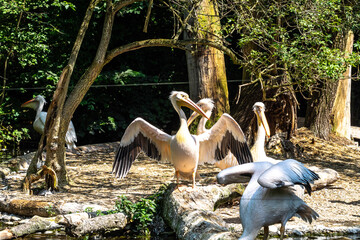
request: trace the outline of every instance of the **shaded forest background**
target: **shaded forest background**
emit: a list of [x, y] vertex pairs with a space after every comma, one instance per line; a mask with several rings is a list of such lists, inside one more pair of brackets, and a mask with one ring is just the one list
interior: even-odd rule
[[[50, 102], [60, 74], [66, 64], [89, 1], [81, 0], [72, 2], [56, 1], [29, 1], [29, 12], [19, 13], [15, 7], [2, 12], [0, 20], [3, 24], [0, 39], [0, 60], [2, 73], [3, 91], [1, 97], [1, 113], [2, 138], [1, 147], [13, 148], [20, 143], [20, 148], [36, 148], [40, 137], [33, 129], [31, 125], [35, 115], [34, 111], [21, 109], [20, 104], [41, 93]], [[93, 143], [119, 141], [125, 128], [135, 117], [141, 117], [169, 133], [178, 127], [177, 117], [167, 97], [172, 90], [181, 90], [189, 92], [185, 51], [162, 47], [152, 47], [126, 53], [107, 64], [75, 112], [72, 120], [75, 126], [78, 138], [78, 145]], [[142, 31], [149, 2], [138, 2], [116, 14], [110, 48], [137, 40], [152, 38], [165, 38], [173, 34], [172, 12], [165, 9], [164, 5], [155, 3], [152, 11], [147, 34]], [[105, 2], [101, 2], [96, 8], [82, 47], [72, 76], [73, 80], [79, 79], [85, 68], [90, 65], [100, 40], [104, 16]], [[230, 107], [231, 115], [236, 114], [233, 107], [236, 103], [239, 85], [249, 80], [241, 67], [232, 63], [226, 55], [226, 70], [228, 82]], [[358, 108], [360, 92], [360, 83], [355, 79], [352, 83], [351, 107], [352, 111], [352, 125], [360, 126], [360, 108]], [[298, 116], [305, 117], [306, 101], [303, 95], [298, 94], [299, 105]], [[234, 34], [228, 43], [231, 48], [238, 49], [238, 35]], [[355, 32], [354, 52], [359, 50], [359, 40], [357, 32]], [[23, 34], [22, 28], [32, 29], [32, 33]], [[352, 74], [357, 75], [358, 71], [355, 66]], [[11, 41], [11, 37], [22, 41]], [[75, 83], [71, 81], [70, 90]]]

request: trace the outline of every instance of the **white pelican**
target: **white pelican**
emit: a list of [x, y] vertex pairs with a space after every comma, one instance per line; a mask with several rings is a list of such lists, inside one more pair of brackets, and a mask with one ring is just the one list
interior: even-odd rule
[[265, 150], [265, 142], [266, 136], [270, 138], [270, 131], [268, 123], [265, 114], [265, 107], [264, 103], [260, 102], [256, 102], [253, 107], [253, 110], [256, 116], [257, 120], [257, 131], [255, 139], [254, 144], [251, 148], [251, 151], [254, 162], [261, 161], [268, 161], [273, 163], [277, 163], [279, 161], [274, 159], [267, 156]]
[[[48, 112], [42, 112], [43, 107], [46, 102], [44, 97], [40, 95], [39, 95], [34, 98], [22, 104], [21, 107], [25, 107], [35, 109], [36, 113], [35, 119], [33, 123], [33, 127], [38, 133], [43, 134], [44, 130], [47, 113]], [[77, 139], [75, 129], [73, 124], [71, 120], [66, 134], [65, 141], [68, 149], [71, 150], [76, 149], [75, 141], [77, 143]]]
[[213, 127], [213, 130], [198, 136], [191, 135], [187, 126], [187, 120], [185, 114], [181, 108], [183, 106], [187, 107], [206, 117], [206, 114], [192, 101], [187, 94], [183, 92], [173, 91], [169, 98], [180, 119], [180, 127], [175, 136], [169, 135], [153, 126], [141, 118], [135, 119], [127, 128], [122, 138], [116, 154], [112, 172], [119, 178], [125, 177], [129, 171], [132, 164], [142, 149], [148, 156], [154, 158], [168, 160], [174, 165], [178, 186], [179, 182], [179, 176], [192, 179], [192, 187], [195, 188], [195, 179], [197, 168], [199, 161], [211, 161], [215, 159], [221, 160], [227, 154], [229, 150], [232, 151], [240, 163], [251, 162], [252, 160], [245, 138], [232, 134], [242, 130], [230, 122], [226, 123], [219, 121], [218, 127]]
[[[257, 118], [257, 133], [256, 135], [254, 144], [251, 149], [251, 153], [253, 158], [253, 162], [264, 161], [270, 162], [274, 164], [281, 162], [283, 160], [278, 160], [267, 156], [265, 150], [265, 142], [266, 136], [270, 138], [270, 131], [267, 120], [265, 114], [265, 107], [264, 103], [260, 102], [256, 102], [253, 107], [253, 110]], [[305, 190], [302, 186], [298, 185], [296, 185], [292, 187], [294, 189], [295, 193], [298, 197], [302, 199], [304, 198]]]
[[[204, 99], [199, 100], [196, 104], [204, 111], [207, 117], [201, 117], [198, 124], [197, 129], [197, 135], [199, 135], [204, 133], [211, 130], [206, 129], [206, 124], [209, 118], [211, 117], [212, 111], [214, 107], [214, 103], [212, 99], [208, 98], [204, 98]], [[239, 165], [238, 161], [237, 160], [234, 155], [230, 152], [229, 152], [223, 160], [215, 162], [215, 165], [222, 170], [233, 166]], [[188, 120], [188, 126], [199, 116], [201, 116], [196, 112], [194, 111], [191, 115]], [[225, 121], [236, 121], [231, 118], [230, 117], [229, 119], [227, 115], [225, 115]], [[243, 135], [242, 131], [238, 133], [240, 133], [242, 138], [246, 138]]]
[[317, 174], [303, 166], [300, 162], [292, 159], [288, 159], [275, 164], [268, 162], [257, 162], [244, 164], [223, 170], [217, 175], [217, 181], [221, 184], [226, 184], [240, 182], [240, 175], [251, 175], [251, 179], [242, 196], [240, 202], [240, 215], [243, 231], [241, 238], [249, 240], [255, 239], [260, 229], [264, 226], [264, 239], [267, 239], [270, 225], [281, 223], [280, 233], [283, 240], [286, 222], [293, 216], [298, 217], [310, 223], [320, 216], [312, 209], [300, 198], [296, 195], [290, 186], [297, 184], [304, 186], [310, 195], [311, 189], [310, 183], [320, 178]]

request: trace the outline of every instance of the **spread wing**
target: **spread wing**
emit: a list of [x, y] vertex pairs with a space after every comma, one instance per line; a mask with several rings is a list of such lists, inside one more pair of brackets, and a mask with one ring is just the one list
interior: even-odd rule
[[234, 155], [237, 160], [239, 164], [245, 163], [252, 162], [252, 157], [244, 135], [242, 130], [238, 123], [229, 115], [225, 113], [221, 117], [213, 126], [212, 128], [202, 134], [198, 135], [198, 137], [200, 144], [200, 157], [199, 162], [200, 164], [206, 162], [213, 163], [216, 161], [220, 161], [226, 157], [229, 151]]
[[112, 173], [116, 174], [116, 177], [122, 178], [126, 176], [130, 169], [132, 164], [140, 152], [143, 151], [150, 157], [160, 160], [170, 160], [171, 155], [170, 150], [170, 142], [171, 136], [160, 130], [141, 118], [137, 118], [128, 126], [121, 140], [114, 160]]
[[291, 159], [287, 159], [274, 165], [266, 170], [259, 176], [258, 181], [259, 184], [264, 187], [273, 189], [282, 187], [291, 186], [298, 184], [304, 186], [309, 194], [311, 194], [311, 188], [310, 183], [312, 183], [320, 177], [314, 172], [308, 169], [301, 163], [295, 160]]

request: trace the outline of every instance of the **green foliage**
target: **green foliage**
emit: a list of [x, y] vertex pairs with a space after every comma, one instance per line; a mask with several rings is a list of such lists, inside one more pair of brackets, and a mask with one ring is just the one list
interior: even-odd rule
[[[45, 92], [52, 93], [58, 80], [58, 76], [63, 62], [66, 57], [64, 54], [56, 54], [55, 49], [69, 36], [63, 32], [64, 23], [68, 19], [61, 18], [62, 14], [69, 11], [73, 12], [75, 9], [75, 5], [69, 1], [51, 0], [42, 1], [38, 0], [25, 1], [19, 0], [0, 0], [0, 43], [0, 70], [1, 74], [0, 79], [2, 89], [29, 87], [36, 89], [38, 87], [46, 87]], [[0, 144], [2, 148], [12, 148], [20, 143], [20, 141], [29, 138], [28, 130], [24, 128], [22, 112], [19, 107], [25, 100], [29, 100], [34, 94], [33, 89], [27, 97], [25, 89], [17, 91], [5, 91], [0, 93], [0, 112], [1, 118], [0, 125], [1, 137]]]
[[17, 148], [19, 145], [21, 140], [30, 138], [28, 131], [29, 130], [25, 128], [15, 129], [10, 125], [11, 121], [13, 121], [17, 119], [19, 115], [19, 113], [13, 109], [9, 112], [5, 112], [4, 109], [4, 104], [0, 105], [0, 149], [9, 149], [7, 148], [13, 149]]
[[74, 9], [74, 5], [72, 3], [64, 1], [52, 1], [48, 0], [44, 1], [22, 1], [18, 0], [14, 1], [4, 0], [0, 0], [0, 21], [7, 24], [1, 24], [0, 31], [0, 55], [4, 57], [0, 60], [4, 61], [4, 58], [12, 57], [10, 64], [17, 63], [23, 67], [35, 65], [47, 60], [47, 56], [50, 52], [51, 46], [49, 40], [51, 36], [59, 33], [60, 31], [55, 24], [55, 21], [50, 18], [49, 13], [51, 11], [55, 11], [55, 14], [63, 7], [67, 9], [70, 8]]
[[141, 233], [147, 235], [150, 233], [148, 228], [153, 219], [156, 212], [157, 204], [155, 199], [151, 199], [141, 198], [139, 202], [134, 203], [127, 199], [126, 196], [120, 196], [118, 201], [116, 201], [115, 206], [115, 212], [121, 212], [125, 214], [132, 222], [135, 227], [135, 232]]
[[119, 212], [124, 213], [130, 220], [134, 226], [134, 232], [143, 234], [148, 235], [150, 234], [149, 227], [154, 218], [156, 213], [160, 211], [159, 205], [166, 190], [166, 186], [164, 184], [156, 193], [146, 198], [141, 198], [138, 202], [134, 203], [126, 198], [128, 197], [123, 195], [118, 197], [119, 198], [115, 203], [115, 210], [110, 211], [107, 213], [111, 214]]
[[242, 66], [250, 75], [252, 81], [261, 81], [265, 90], [276, 89], [285, 92], [293, 90], [304, 92], [315, 90], [320, 82], [338, 80], [349, 64], [357, 64], [359, 57], [357, 53], [352, 54], [350, 60], [345, 58], [345, 54], [338, 45], [339, 41], [349, 29], [358, 30], [359, 10], [353, 2], [349, 1], [345, 3], [340, 0], [320, 0], [316, 1], [296, 0], [288, 1], [238, 1], [236, 5], [232, 10], [235, 14], [224, 25], [224, 34], [235, 32], [239, 34], [238, 46], [249, 53], [242, 55]]

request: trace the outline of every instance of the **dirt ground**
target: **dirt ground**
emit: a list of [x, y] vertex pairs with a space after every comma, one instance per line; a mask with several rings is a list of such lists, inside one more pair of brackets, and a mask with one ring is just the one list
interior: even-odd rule
[[[88, 151], [79, 155], [71, 154], [67, 155], [67, 168], [71, 183], [59, 193], [47, 196], [29, 196], [21, 193], [19, 183], [24, 174], [7, 176], [10, 188], [1, 192], [12, 198], [32, 199], [97, 204], [112, 208], [118, 196], [125, 195], [135, 201], [156, 192], [162, 184], [174, 182], [174, 168], [168, 163], [162, 163], [142, 157], [134, 163], [126, 179], [118, 180], [111, 174], [112, 164], [117, 143], [93, 145], [85, 147]], [[321, 217], [312, 224], [332, 227], [337, 226], [360, 226], [360, 148], [355, 146], [349, 147], [347, 142], [340, 138], [332, 137], [332, 141], [326, 141], [313, 137], [309, 131], [302, 128], [298, 132], [296, 137], [291, 141], [303, 151], [302, 157], [297, 159], [307, 165], [313, 165], [323, 168], [332, 168], [339, 173], [340, 179], [328, 188], [313, 192], [311, 196], [306, 196], [305, 200]], [[215, 176], [221, 170], [211, 165], [199, 166], [199, 171], [203, 179], [198, 182], [198, 186], [210, 184], [215, 184]], [[239, 224], [238, 213], [238, 204], [217, 210], [229, 224]]]

